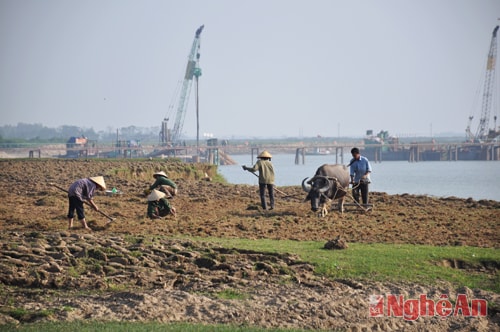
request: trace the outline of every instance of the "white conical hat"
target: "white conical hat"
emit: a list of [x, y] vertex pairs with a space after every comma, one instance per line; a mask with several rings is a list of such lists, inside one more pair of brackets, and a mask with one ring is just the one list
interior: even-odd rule
[[106, 185], [103, 176], [99, 176], [95, 177], [90, 177], [90, 180], [102, 187], [105, 191], [106, 187]]
[[156, 176], [162, 176], [168, 178], [167, 174], [163, 171], [160, 171], [153, 174], [154, 178]]
[[166, 194], [162, 192], [155, 189], [153, 189], [151, 193], [148, 195], [147, 200], [150, 201], [156, 201], [166, 196]]
[[263, 151], [263, 152], [259, 154], [257, 158], [272, 158], [272, 155], [266, 150]]

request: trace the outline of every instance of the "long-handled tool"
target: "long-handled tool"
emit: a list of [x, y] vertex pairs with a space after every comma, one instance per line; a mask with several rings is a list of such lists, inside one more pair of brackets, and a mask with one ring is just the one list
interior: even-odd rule
[[[291, 196], [278, 189], [274, 186], [273, 185], [274, 190], [279, 193], [286, 196]], [[252, 174], [256, 176], [257, 178], [258, 176], [258, 175], [252, 172], [249, 172]]]
[[[107, 218], [108, 218], [107, 224], [108, 224], [116, 220], [116, 218], [114, 218], [105, 213], [100, 210], [97, 210], [99, 213]], [[52, 183], [49, 184], [51, 185], [67, 193], [69, 192], [65, 189], [61, 187], [56, 184]], [[88, 201], [84, 201], [84, 203], [88, 205], [88, 206], [92, 206]]]

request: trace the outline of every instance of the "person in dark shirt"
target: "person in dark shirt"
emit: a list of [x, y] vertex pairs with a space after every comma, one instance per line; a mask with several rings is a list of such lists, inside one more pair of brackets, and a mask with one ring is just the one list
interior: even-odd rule
[[164, 192], [167, 196], [167, 198], [171, 198], [177, 194], [177, 186], [172, 180], [168, 178], [167, 174], [163, 171], [161, 171], [154, 174], [153, 175], [154, 179], [155, 177], [155, 182], [150, 186], [149, 190], [157, 189], [158, 190]]
[[171, 214], [175, 216], [176, 212], [175, 208], [171, 206], [169, 201], [165, 198], [166, 194], [158, 190], [153, 189], [151, 193], [147, 198], [148, 202], [147, 212], [147, 216], [152, 219], [160, 219], [165, 216]]

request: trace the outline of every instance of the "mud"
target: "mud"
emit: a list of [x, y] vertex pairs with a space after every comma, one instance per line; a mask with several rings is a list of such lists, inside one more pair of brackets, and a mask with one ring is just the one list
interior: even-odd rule
[[[340, 236], [348, 242], [379, 243], [405, 243], [499, 248], [500, 203], [496, 201], [373, 193], [370, 197], [374, 206], [369, 213], [353, 207], [342, 216], [333, 210], [324, 218], [318, 218], [302, 200], [305, 195], [299, 186], [278, 188], [276, 209], [271, 211], [260, 210], [256, 186], [222, 184], [204, 180], [205, 175], [215, 179], [214, 169], [206, 166], [193, 167], [165, 161], [33, 160], [0, 160], [0, 221], [2, 227], [0, 265], [0, 305], [6, 308], [13, 303], [30, 311], [50, 310], [49, 318], [35, 315], [13, 318], [0, 309], [0, 322], [24, 322], [42, 319], [75, 320], [79, 319], [180, 321], [255, 325], [265, 327], [292, 327], [309, 329], [386, 330], [499, 330], [499, 313], [472, 320], [458, 317], [453, 319], [421, 318], [413, 323], [397, 318], [368, 318], [368, 299], [371, 294], [399, 293], [411, 296], [418, 294], [457, 294], [457, 290], [444, 284], [431, 288], [419, 285], [327, 280], [314, 275], [314, 267], [294, 256], [223, 249], [207, 243], [190, 241], [189, 237], [259, 238], [327, 241]], [[105, 217], [86, 207], [87, 220], [93, 231], [86, 231], [78, 227], [67, 231], [67, 195], [49, 183], [55, 183], [66, 188], [76, 179], [104, 174], [108, 188], [117, 188], [122, 194], [99, 194], [94, 198], [100, 209], [117, 219], [107, 226]], [[178, 212], [177, 216], [155, 221], [147, 220], [144, 191], [153, 180], [152, 173], [164, 169], [179, 186], [179, 193], [172, 201]], [[468, 293], [498, 304], [498, 293], [464, 289]]]

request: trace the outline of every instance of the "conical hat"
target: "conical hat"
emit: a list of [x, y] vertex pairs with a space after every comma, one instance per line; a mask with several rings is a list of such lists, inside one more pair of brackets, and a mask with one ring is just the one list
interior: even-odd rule
[[92, 181], [103, 188], [105, 191], [106, 187], [106, 185], [103, 176], [98, 176], [96, 177], [90, 177], [91, 182]]
[[154, 177], [158, 176], [162, 176], [166, 178], [168, 178], [167, 174], [163, 171], [160, 171], [153, 174]]
[[259, 154], [258, 157], [259, 158], [272, 158], [272, 155], [266, 150], [265, 150]]
[[154, 188], [149, 196], [148, 194], [147, 200], [150, 201], [156, 201], [166, 196], [166, 194], [162, 192], [155, 189]]

